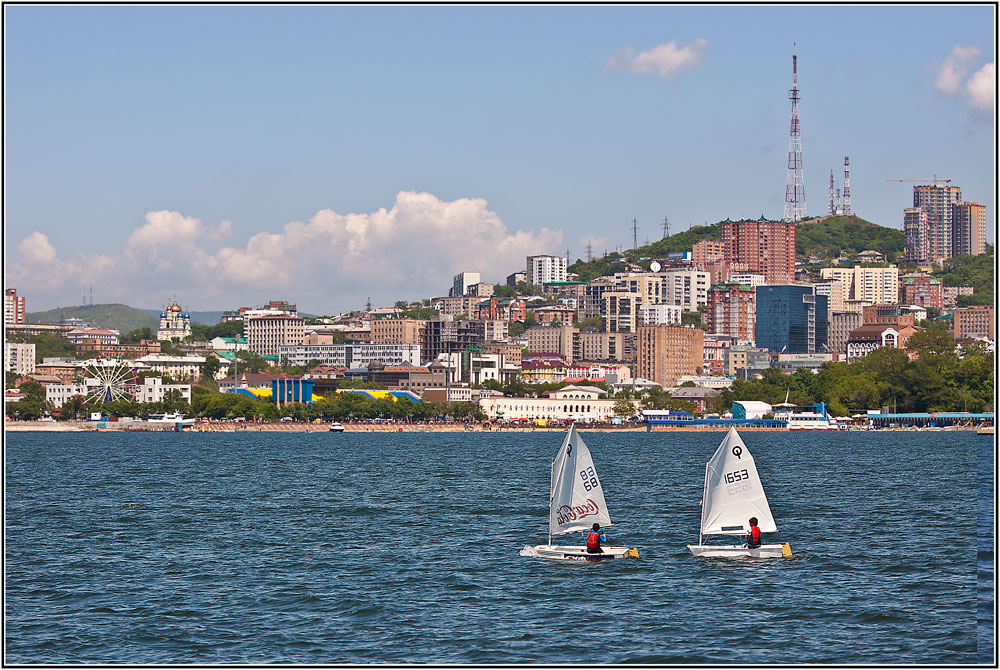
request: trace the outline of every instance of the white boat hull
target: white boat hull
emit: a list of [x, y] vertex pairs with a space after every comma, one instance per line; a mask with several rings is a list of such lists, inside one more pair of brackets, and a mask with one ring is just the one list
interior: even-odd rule
[[765, 558], [775, 558], [788, 557], [792, 555], [789, 543], [782, 544], [764, 544], [757, 548], [751, 549], [741, 545], [686, 545], [694, 556], [714, 557], [742, 557]]
[[588, 553], [585, 546], [547, 545], [538, 545], [532, 548], [539, 557], [561, 560], [574, 560], [595, 562], [625, 558], [638, 558], [637, 547], [602, 547], [602, 553]]

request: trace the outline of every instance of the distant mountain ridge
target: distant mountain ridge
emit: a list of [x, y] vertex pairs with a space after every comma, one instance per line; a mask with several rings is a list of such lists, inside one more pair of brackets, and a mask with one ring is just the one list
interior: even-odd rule
[[[158, 328], [161, 309], [136, 309], [123, 304], [116, 303], [81, 306], [61, 307], [44, 311], [27, 313], [26, 318], [28, 323], [35, 324], [45, 323], [54, 324], [66, 318], [78, 318], [88, 323], [91, 327], [115, 329], [125, 334], [133, 330], [147, 327], [154, 331]], [[221, 319], [223, 311], [205, 311], [203, 312], [190, 312], [192, 322], [207, 325], [216, 325]]]

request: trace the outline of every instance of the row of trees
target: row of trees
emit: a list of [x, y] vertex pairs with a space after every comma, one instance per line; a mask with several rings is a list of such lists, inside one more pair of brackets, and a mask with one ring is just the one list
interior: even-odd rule
[[774, 404], [783, 402], [787, 390], [790, 402], [798, 404], [823, 401], [833, 415], [850, 415], [870, 409], [889, 407], [898, 412], [990, 412], [994, 406], [994, 354], [979, 346], [966, 347], [960, 354], [949, 333], [937, 329], [917, 332], [907, 344], [920, 358], [911, 362], [905, 350], [881, 347], [854, 363], [826, 363], [817, 374], [803, 370], [789, 376], [771, 368], [759, 380], [735, 381], [733, 387], [715, 398], [715, 406], [723, 411], [729, 408], [734, 400], [757, 400]]

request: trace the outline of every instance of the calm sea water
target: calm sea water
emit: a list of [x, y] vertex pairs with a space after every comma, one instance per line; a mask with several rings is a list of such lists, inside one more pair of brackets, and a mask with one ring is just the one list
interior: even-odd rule
[[694, 559], [683, 545], [697, 541], [703, 467], [724, 433], [586, 433], [615, 523], [609, 539], [638, 547], [641, 559], [598, 564], [569, 564], [518, 555], [524, 545], [546, 542], [549, 466], [562, 434], [75, 434], [11, 433], [6, 435], [6, 663], [416, 662], [457, 663], [974, 663], [993, 659], [993, 593], [992, 442], [967, 431], [828, 434], [746, 433], [780, 530], [774, 540], [791, 542], [795, 557], [781, 560]]

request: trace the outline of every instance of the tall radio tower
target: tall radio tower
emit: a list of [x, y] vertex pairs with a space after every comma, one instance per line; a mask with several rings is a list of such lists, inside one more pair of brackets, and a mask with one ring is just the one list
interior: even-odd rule
[[833, 170], [830, 171], [829, 193], [828, 215], [834, 215], [837, 213], [837, 204], [835, 198], [835, 184]]
[[849, 156], [845, 156], [844, 164], [845, 168], [843, 187], [843, 215], [851, 215], [850, 190], [850, 165]]
[[797, 58], [795, 45], [793, 42], [793, 88], [788, 92], [792, 104], [791, 113], [790, 140], [789, 144], [785, 204], [783, 220], [787, 222], [795, 222], [801, 220], [806, 214], [806, 209], [799, 113], [798, 109], [799, 95], [797, 83]]

